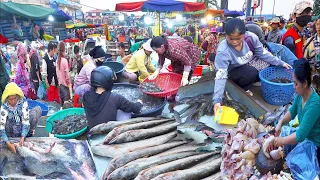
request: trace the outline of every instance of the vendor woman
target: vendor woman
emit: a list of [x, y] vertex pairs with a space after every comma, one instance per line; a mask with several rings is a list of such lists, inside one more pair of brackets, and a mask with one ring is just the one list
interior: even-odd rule
[[[247, 64], [253, 57], [253, 55], [257, 56], [260, 59], [272, 65], [284, 67], [288, 69], [292, 67], [274, 56], [265, 49], [264, 50], [263, 46], [256, 35], [250, 32], [246, 32], [246, 28], [244, 22], [240, 19], [234, 18], [229, 20], [226, 24], [226, 39], [221, 42], [218, 47], [217, 53], [215, 59], [215, 67], [217, 71], [215, 79], [214, 94], [213, 98], [214, 108], [215, 113], [221, 106], [223, 95], [228, 77], [239, 86], [246, 91], [248, 91], [250, 86], [255, 83], [258, 77], [258, 70], [254, 67]], [[254, 52], [251, 51], [248, 45], [245, 40], [245, 35], [249, 38], [252, 43], [254, 48]]]
[[21, 137], [19, 145], [23, 145], [25, 138], [33, 135], [35, 128], [36, 130], [37, 123], [41, 116], [42, 111], [41, 111], [40, 107], [36, 107], [29, 112], [28, 107], [28, 103], [24, 97], [23, 91], [16, 84], [12, 82], [7, 85], [2, 96], [1, 102], [2, 102], [1, 108], [0, 129], [0, 140], [5, 142], [10, 150], [15, 153], [16, 152], [15, 145], [10, 143], [8, 140], [8, 136], [13, 138], [17, 137]]
[[151, 39], [150, 38], [147, 42], [142, 45], [142, 49], [138, 50], [130, 59], [128, 63], [126, 65], [125, 71], [123, 72], [123, 76], [128, 79], [130, 83], [137, 83], [138, 81], [138, 76], [142, 79], [148, 78], [151, 75], [149, 74], [155, 72], [155, 67], [152, 65], [150, 56], [153, 51], [153, 50], [150, 45], [151, 41]]
[[93, 70], [91, 76], [91, 85], [94, 89], [86, 93], [83, 97], [83, 103], [87, 118], [88, 122], [89, 129], [99, 124], [111, 121], [117, 120], [117, 117], [119, 117], [118, 110], [128, 113], [139, 113], [142, 107], [142, 101], [140, 100], [134, 103], [129, 101], [122, 96], [111, 92], [113, 85], [113, 81], [116, 80], [116, 76], [112, 69], [106, 66], [102, 66]]
[[302, 142], [306, 139], [311, 140], [317, 147], [317, 154], [318, 162], [320, 159], [320, 100], [319, 96], [311, 86], [311, 76], [312, 69], [308, 61], [304, 59], [300, 59], [299, 61], [295, 61], [294, 68], [293, 78], [294, 82], [294, 88], [297, 95], [294, 100], [292, 105], [289, 110], [285, 115], [279, 122], [275, 130], [275, 135], [279, 136], [283, 125], [285, 125], [297, 116], [299, 124], [298, 130], [290, 135], [285, 137], [275, 137], [274, 141], [268, 149], [271, 150], [275, 147], [281, 146], [285, 146], [285, 153], [288, 154], [296, 145], [298, 143]]
[[89, 54], [91, 56], [90, 57], [87, 62], [83, 67], [78, 75], [75, 77], [74, 82], [74, 92], [81, 97], [87, 92], [91, 89], [90, 80], [91, 72], [97, 67], [101, 66], [103, 63], [104, 62], [106, 53], [105, 52], [101, 47], [102, 46], [96, 46], [95, 48], [91, 50]]
[[154, 73], [154, 74], [149, 77], [149, 79], [154, 79], [157, 77], [161, 70], [165, 61], [165, 58], [170, 59], [172, 67], [174, 73], [177, 73], [183, 75], [181, 83], [184, 86], [188, 84], [193, 72], [198, 64], [200, 60], [200, 50], [198, 46], [188, 42], [187, 40], [181, 38], [171, 39], [167, 39], [161, 36], [159, 36], [152, 39], [151, 44], [152, 49], [157, 52], [159, 56], [158, 67]]

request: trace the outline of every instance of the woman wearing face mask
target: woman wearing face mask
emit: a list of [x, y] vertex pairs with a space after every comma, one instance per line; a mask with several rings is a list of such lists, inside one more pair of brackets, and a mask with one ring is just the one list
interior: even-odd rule
[[[253, 55], [257, 56], [261, 60], [273, 65], [285, 67], [288, 69], [291, 68], [288, 64], [282, 61], [278, 58], [274, 56], [265, 49], [264, 49], [262, 44], [254, 33], [246, 32], [245, 25], [243, 21], [237, 18], [233, 18], [226, 23], [226, 39], [219, 44], [216, 57], [215, 58], [215, 66], [217, 71], [215, 81], [213, 101], [214, 103], [214, 112], [216, 112], [221, 106], [223, 95], [225, 88], [226, 82], [228, 78], [234, 82], [239, 86], [247, 92], [249, 88], [257, 79], [258, 75], [258, 70], [248, 64], [250, 60], [254, 57]], [[253, 47], [253, 53], [245, 40], [245, 36], [249, 38], [254, 48]]]
[[283, 44], [287, 47], [295, 54], [298, 59], [303, 58], [303, 50], [304, 40], [305, 36], [304, 27], [306, 27], [309, 22], [311, 22], [312, 16], [311, 18], [312, 12], [312, 4], [307, 1], [303, 1], [296, 4], [293, 13], [293, 17], [295, 20], [295, 22], [289, 30], [283, 35], [282, 40]]
[[17, 45], [17, 49], [16, 50], [19, 61], [18, 60], [16, 74], [14, 81], [22, 90], [25, 96], [29, 95], [28, 94], [28, 91], [30, 87], [29, 74], [26, 68], [26, 65], [25, 65], [27, 58], [27, 50], [22, 43], [21, 43]]
[[96, 46], [95, 48], [91, 50], [89, 54], [91, 58], [89, 58], [87, 62], [83, 67], [80, 72], [75, 78], [74, 83], [74, 88], [75, 94], [79, 95], [81, 97], [87, 92], [91, 89], [90, 81], [91, 73], [95, 68], [101, 66], [103, 63], [104, 62], [106, 53], [105, 52], [101, 47], [102, 46]]

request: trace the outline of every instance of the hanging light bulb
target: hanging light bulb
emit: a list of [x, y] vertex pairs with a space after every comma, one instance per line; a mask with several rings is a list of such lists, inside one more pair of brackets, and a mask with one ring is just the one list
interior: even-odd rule
[[49, 15], [48, 18], [48, 20], [52, 22], [53, 20], [54, 22], [54, 17], [51, 15]]
[[164, 21], [166, 22], [164, 23], [169, 23], [169, 19], [166, 18]]
[[212, 19], [212, 15], [208, 14], [206, 17], [207, 20], [211, 20]]
[[202, 24], [206, 24], [207, 22], [208, 21], [204, 18], [202, 18], [201, 21]]
[[173, 25], [170, 21], [167, 25], [169, 29], [170, 27], [170, 30], [173, 26]]

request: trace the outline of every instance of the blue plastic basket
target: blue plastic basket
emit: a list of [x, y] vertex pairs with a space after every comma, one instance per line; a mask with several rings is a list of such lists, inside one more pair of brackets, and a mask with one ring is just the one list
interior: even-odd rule
[[49, 109], [47, 104], [36, 101], [29, 99], [27, 99], [29, 110], [30, 110], [37, 106], [41, 106], [40, 107], [42, 110], [42, 116], [46, 116], [48, 112]]
[[[259, 72], [259, 77], [261, 80], [261, 84], [263, 99], [268, 103], [272, 105], [276, 105], [279, 106], [287, 104], [292, 101], [294, 93], [294, 87], [293, 78], [292, 76], [293, 70], [288, 70], [284, 68], [274, 67], [268, 67]], [[292, 81], [292, 83], [276, 83], [269, 81], [277, 78], [285, 78]]]

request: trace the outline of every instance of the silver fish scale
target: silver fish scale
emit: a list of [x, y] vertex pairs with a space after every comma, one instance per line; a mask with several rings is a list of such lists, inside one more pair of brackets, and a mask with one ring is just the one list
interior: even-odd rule
[[114, 87], [112, 90], [112, 92], [123, 96], [124, 97], [128, 100], [132, 102], [137, 102], [138, 99], [142, 100], [143, 104], [143, 106], [141, 110], [141, 113], [145, 113], [160, 107], [163, 101], [163, 99], [161, 99], [146, 95], [137, 88], [127, 87]]

